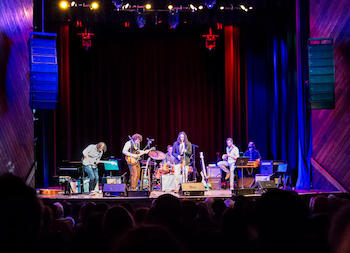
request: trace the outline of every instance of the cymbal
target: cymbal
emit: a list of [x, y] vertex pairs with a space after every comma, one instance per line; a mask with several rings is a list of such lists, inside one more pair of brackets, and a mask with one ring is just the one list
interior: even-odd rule
[[[149, 161], [148, 165], [153, 166], [155, 166], [157, 164], [153, 161]], [[147, 160], [141, 160], [140, 163], [144, 165], [148, 164], [147, 163]]]
[[148, 153], [149, 157], [150, 157], [155, 160], [162, 160], [166, 158], [166, 154], [160, 151], [156, 150], [153, 150]]

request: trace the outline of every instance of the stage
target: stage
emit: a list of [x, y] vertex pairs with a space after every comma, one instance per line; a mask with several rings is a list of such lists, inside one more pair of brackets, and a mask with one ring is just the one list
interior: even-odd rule
[[[208, 198], [225, 200], [230, 199], [234, 200], [234, 198], [238, 195], [232, 194], [230, 190], [210, 190], [204, 192], [204, 196], [184, 196], [174, 192], [152, 191], [148, 197], [108, 197], [104, 197], [102, 193], [98, 193], [94, 195], [85, 194], [65, 195], [63, 191], [58, 194], [44, 195], [38, 195], [41, 200], [46, 204], [57, 202], [66, 201], [77, 204], [81, 203], [92, 202], [103, 202], [108, 203], [113, 205], [116, 204], [129, 203], [135, 207], [150, 206], [153, 200], [164, 194], [170, 194], [175, 196], [182, 200], [189, 200], [197, 202], [205, 201]], [[298, 190], [296, 191], [301, 198], [306, 201], [309, 201], [311, 197], [322, 195], [323, 196], [335, 195], [340, 197], [348, 194], [340, 191], [325, 191], [313, 189], [311, 190]], [[253, 194], [243, 195], [247, 198], [254, 199], [258, 199], [263, 195], [260, 193]]]

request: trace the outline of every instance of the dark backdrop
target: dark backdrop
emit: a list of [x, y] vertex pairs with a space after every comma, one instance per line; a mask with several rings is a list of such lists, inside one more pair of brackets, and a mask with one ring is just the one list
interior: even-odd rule
[[[223, 151], [225, 146], [224, 123], [223, 117], [225, 101], [224, 49], [222, 39], [218, 40], [218, 48], [210, 53], [205, 47], [205, 41], [201, 36], [202, 29], [190, 29], [192, 30], [119, 32], [114, 34], [100, 32], [93, 42], [92, 48], [88, 51], [84, 50], [78, 37], [71, 31], [70, 56], [70, 96], [61, 95], [61, 105], [57, 115], [58, 135], [62, 137], [57, 140], [57, 158], [58, 162], [64, 159], [76, 160], [80, 158], [82, 149], [89, 144], [105, 141], [108, 147], [108, 155], [114, 155], [121, 158], [121, 150], [128, 136], [136, 132], [146, 137], [154, 138], [157, 149], [165, 151], [168, 144], [172, 144], [180, 131], [185, 131], [188, 135], [190, 141], [199, 146], [198, 151], [204, 151], [207, 161], [216, 161], [215, 151]], [[67, 112], [71, 113], [70, 118], [66, 117]], [[65, 109], [67, 103], [71, 106]]]

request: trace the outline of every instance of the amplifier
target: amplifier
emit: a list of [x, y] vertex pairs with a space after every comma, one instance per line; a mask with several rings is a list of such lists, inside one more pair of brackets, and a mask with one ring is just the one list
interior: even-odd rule
[[124, 196], [123, 197], [127, 195], [126, 190], [126, 185], [124, 184], [104, 184], [103, 187], [103, 196], [105, 197], [122, 196]]
[[220, 167], [214, 166], [208, 166], [207, 168], [208, 178], [212, 178], [216, 177], [221, 178], [221, 171]]
[[204, 196], [205, 187], [204, 186], [202, 183], [182, 183], [181, 188], [181, 195], [186, 196]]
[[265, 161], [261, 161], [260, 166], [260, 174], [271, 174], [272, 176], [273, 172], [273, 161], [271, 160], [267, 160]]

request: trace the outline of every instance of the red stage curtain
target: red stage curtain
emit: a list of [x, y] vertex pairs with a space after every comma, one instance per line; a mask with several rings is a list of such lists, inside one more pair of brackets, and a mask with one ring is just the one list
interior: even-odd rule
[[60, 35], [59, 37], [60, 41], [59, 45], [60, 55], [60, 82], [59, 105], [57, 111], [55, 115], [55, 124], [59, 129], [59, 135], [56, 134], [55, 138], [60, 138], [55, 140], [55, 148], [57, 140], [58, 141], [65, 153], [65, 158], [69, 160], [71, 159], [71, 112], [70, 79], [70, 46], [69, 25], [62, 25], [60, 28]]
[[246, 94], [245, 67], [241, 68], [242, 64], [240, 54], [240, 28], [232, 26], [225, 26], [224, 30], [225, 38], [225, 115], [225, 119], [224, 123], [225, 127], [225, 133], [227, 137], [232, 137], [234, 141], [239, 147], [241, 151], [246, 147], [248, 133], [247, 128], [247, 118], [246, 111], [247, 113]]

